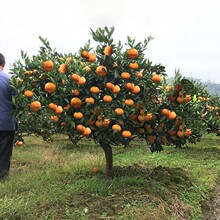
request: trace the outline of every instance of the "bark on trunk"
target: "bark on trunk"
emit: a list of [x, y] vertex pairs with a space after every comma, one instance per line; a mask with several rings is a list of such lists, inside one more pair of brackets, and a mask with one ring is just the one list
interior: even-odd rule
[[105, 174], [106, 178], [112, 178], [112, 173], [113, 161], [112, 150], [112, 146], [111, 148], [110, 144], [101, 143], [101, 145], [103, 149], [105, 154], [106, 164], [106, 172]]

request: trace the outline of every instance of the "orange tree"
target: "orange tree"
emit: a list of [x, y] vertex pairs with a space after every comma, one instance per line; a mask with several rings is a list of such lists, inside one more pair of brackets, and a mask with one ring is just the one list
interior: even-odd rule
[[148, 120], [156, 120], [155, 113], [158, 111], [159, 105], [158, 99], [160, 91], [157, 86], [161, 83], [161, 78], [165, 71], [163, 65], [153, 65], [149, 60], [144, 58], [144, 52], [151, 37], [146, 38], [143, 43], [137, 43], [129, 37], [125, 50], [120, 41], [116, 44], [113, 43], [112, 35], [115, 28], [107, 29], [109, 28], [99, 29], [92, 31], [93, 39], [99, 43], [94, 51], [90, 48], [90, 41], [75, 54], [62, 54], [57, 52], [50, 47], [49, 42], [45, 39], [40, 38], [44, 45], [40, 49], [38, 54], [29, 59], [26, 53], [22, 53], [22, 61], [18, 60], [13, 66], [13, 72], [17, 74], [17, 78], [12, 79], [12, 86], [16, 89], [17, 95], [13, 101], [17, 109], [17, 116], [20, 122], [20, 129], [22, 132], [33, 133], [47, 138], [55, 132], [63, 133], [69, 135], [71, 140], [77, 142], [81, 137], [88, 136], [92, 138], [101, 145], [104, 150], [106, 159], [106, 175], [110, 176], [112, 168], [112, 152], [111, 145], [126, 145], [135, 136], [141, 137], [149, 141], [152, 146], [152, 150], [154, 150], [154, 146], [155, 135], [145, 133], [145, 125]]
[[201, 107], [202, 105], [202, 110], [200, 116], [202, 119], [207, 125], [207, 131], [210, 133], [216, 133], [219, 137], [220, 133], [220, 98], [217, 96], [210, 95], [206, 96], [199, 96], [197, 97], [197, 101], [200, 102]]
[[[151, 151], [161, 151], [163, 144], [174, 144], [179, 147], [189, 141], [198, 141], [205, 130], [206, 125], [197, 114], [197, 110], [203, 111], [201, 105], [192, 99], [192, 94], [197, 92], [193, 83], [177, 77], [173, 86], [169, 88], [162, 79], [165, 75], [165, 67], [159, 64], [153, 65], [151, 61], [143, 56], [151, 37], [147, 37], [142, 43], [137, 43], [129, 37], [127, 43], [123, 45], [120, 41], [115, 44], [112, 37], [115, 28], [102, 28], [91, 30], [92, 36], [97, 43], [96, 49], [92, 49], [89, 41], [75, 53], [62, 54], [51, 48], [47, 39], [40, 38], [43, 44], [38, 53], [31, 58], [25, 53], [21, 53], [21, 59], [13, 64], [13, 71], [16, 75], [10, 83], [18, 95], [12, 100], [16, 107], [16, 114], [20, 123], [20, 131], [29, 134], [41, 135], [45, 139], [50, 140], [51, 134], [58, 133], [67, 134], [72, 142], [76, 142], [83, 137], [89, 137], [101, 145], [104, 151], [106, 160], [106, 177], [111, 176], [113, 162], [111, 145], [127, 145], [133, 138], [137, 137], [146, 140], [150, 146]], [[179, 104], [179, 97], [189, 101]], [[176, 99], [171, 101], [170, 96]], [[165, 114], [164, 108], [168, 110]], [[181, 89], [177, 88], [180, 84]]]
[[[182, 76], [179, 71], [176, 71], [175, 77], [171, 85], [164, 82], [163, 89], [163, 101], [160, 107], [161, 113], [158, 119], [158, 130], [160, 134], [162, 142], [168, 144], [174, 145], [178, 148], [187, 143], [195, 143], [201, 140], [201, 138], [206, 131], [208, 126], [207, 122], [202, 119], [201, 115], [205, 108], [197, 99], [197, 95], [203, 96], [207, 96], [208, 94], [206, 90], [202, 86], [195, 82], [187, 79]], [[175, 117], [171, 121], [170, 114], [175, 111]]]

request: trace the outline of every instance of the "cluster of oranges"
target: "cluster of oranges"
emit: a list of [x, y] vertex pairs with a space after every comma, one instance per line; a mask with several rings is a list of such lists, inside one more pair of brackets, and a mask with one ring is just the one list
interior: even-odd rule
[[[143, 134], [148, 133], [146, 140], [152, 145], [156, 140], [155, 136], [148, 131], [154, 128], [150, 129], [143, 125], [147, 122], [152, 121], [156, 122], [157, 115], [143, 109], [137, 110], [138, 106], [136, 102], [137, 98], [136, 97], [132, 98], [132, 95], [138, 95], [141, 91], [141, 87], [134, 82], [131, 78], [135, 76], [140, 79], [144, 78], [143, 72], [138, 71], [139, 65], [135, 60], [139, 55], [138, 49], [132, 48], [127, 50], [127, 59], [132, 61], [128, 65], [129, 69], [125, 71], [121, 71], [120, 76], [121, 81], [117, 82], [108, 77], [111, 73], [111, 69], [104, 65], [97, 65], [94, 69], [93, 73], [87, 63], [91, 63], [97, 61], [97, 57], [96, 55], [85, 50], [81, 51], [81, 57], [86, 61], [87, 74], [91, 73], [92, 74], [96, 73], [99, 77], [106, 78], [107, 82], [101, 86], [94, 84], [88, 88], [90, 93], [88, 96], [80, 97], [81, 93], [85, 90], [76, 87], [71, 89], [71, 93], [73, 96], [65, 106], [58, 105], [52, 102], [48, 104], [48, 109], [52, 110], [53, 114], [50, 118], [55, 122], [59, 122], [60, 115], [64, 112], [70, 111], [72, 113], [72, 117], [76, 124], [75, 130], [85, 136], [90, 135], [94, 129], [101, 128], [108, 127], [112, 119], [107, 117], [101, 118], [99, 113], [95, 121], [90, 119], [85, 123], [85, 118], [89, 118], [88, 117], [82, 107], [86, 104], [90, 106], [94, 105], [102, 99], [104, 103], [109, 104], [114, 102], [118, 99], [113, 98], [115, 94], [119, 94], [122, 90], [121, 86], [124, 85], [123, 90], [130, 95], [124, 99], [124, 105], [129, 108], [133, 108], [133, 112], [136, 111], [136, 114], [130, 114], [125, 116], [126, 109], [118, 106], [114, 108], [115, 117], [123, 116], [123, 118], [128, 116], [130, 120], [139, 125], [138, 133]], [[66, 85], [66, 81], [71, 80], [78, 86], [86, 85], [87, 81], [87, 76], [80, 73], [70, 73], [68, 78], [62, 80], [62, 85]], [[112, 125], [112, 131], [115, 131], [119, 133], [125, 138], [129, 138], [134, 134], [127, 128], [122, 128], [126, 123], [126, 117], [125, 120], [121, 120], [117, 123]], [[48, 81], [50, 82], [45, 83], [44, 88], [45, 92], [51, 95], [55, 94], [59, 88], [54, 82]], [[46, 72], [54, 71], [55, 66], [54, 62], [50, 60], [45, 60], [42, 65], [42, 69]], [[69, 68], [68, 63], [73, 63], [74, 61], [68, 57], [68, 62], [60, 64], [58, 68], [58, 72], [67, 75]], [[42, 107], [40, 102], [35, 100], [30, 103], [30, 109], [33, 113], [39, 111]], [[176, 117], [176, 113], [167, 109], [162, 109], [161, 114], [166, 116], [170, 120], [174, 120]], [[162, 78], [160, 74], [152, 73], [151, 80], [156, 86], [162, 82]], [[107, 56], [111, 56], [113, 52], [111, 46], [106, 46], [102, 52]], [[31, 91], [27, 89], [24, 93], [25, 97], [32, 98], [35, 94]], [[104, 92], [103, 88], [106, 89], [107, 94], [104, 94], [98, 98], [93, 95], [99, 95]], [[61, 120], [62, 127], [68, 125], [65, 121]], [[82, 122], [88, 125], [87, 128]], [[180, 93], [178, 97], [182, 97]], [[115, 68], [117, 65], [113, 64]]]

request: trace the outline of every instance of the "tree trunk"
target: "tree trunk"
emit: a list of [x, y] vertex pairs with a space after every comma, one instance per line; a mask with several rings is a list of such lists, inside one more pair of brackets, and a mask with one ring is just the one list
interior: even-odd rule
[[103, 149], [105, 154], [106, 164], [106, 172], [105, 174], [106, 178], [112, 178], [112, 174], [113, 160], [112, 152], [112, 148], [110, 144], [101, 143], [101, 145]]

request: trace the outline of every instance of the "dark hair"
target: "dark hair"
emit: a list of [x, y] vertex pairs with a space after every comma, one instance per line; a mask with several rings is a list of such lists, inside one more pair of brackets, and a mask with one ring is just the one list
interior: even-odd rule
[[5, 59], [4, 55], [0, 53], [0, 66], [4, 65], [5, 63]]

